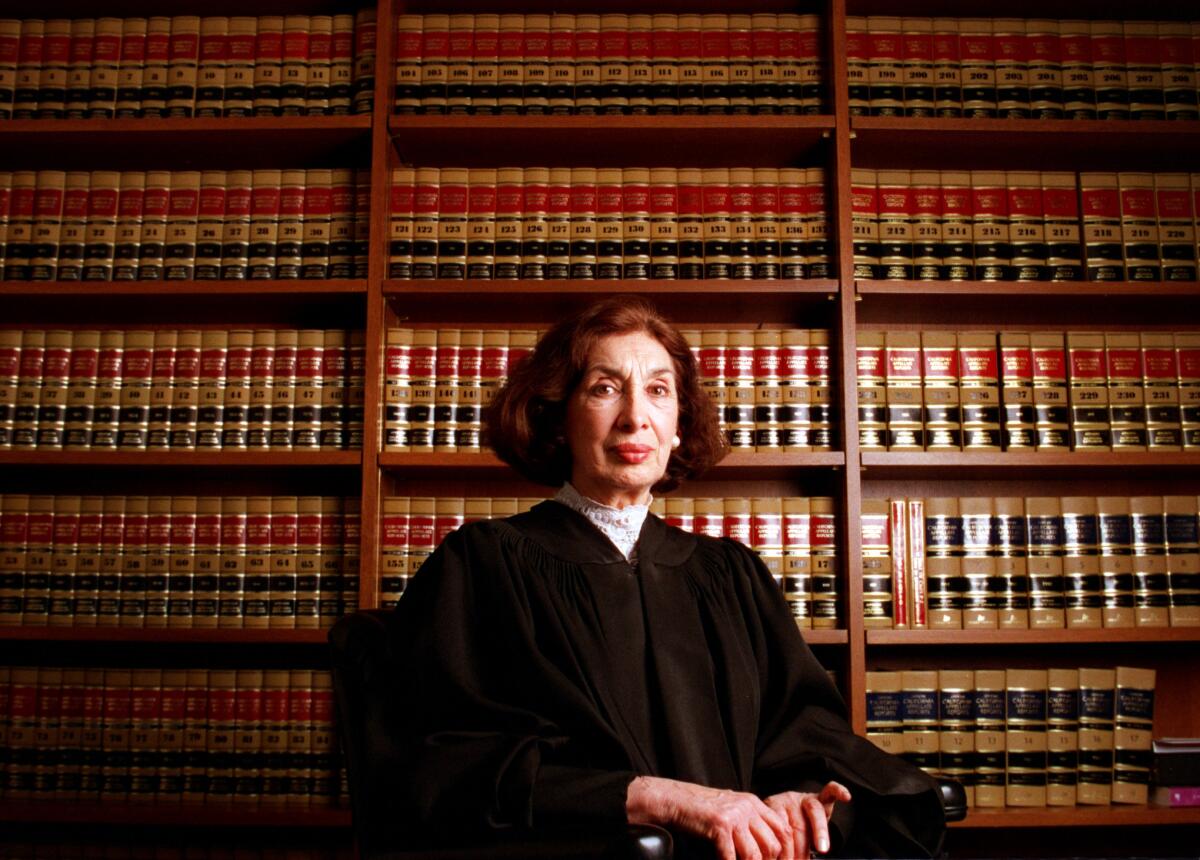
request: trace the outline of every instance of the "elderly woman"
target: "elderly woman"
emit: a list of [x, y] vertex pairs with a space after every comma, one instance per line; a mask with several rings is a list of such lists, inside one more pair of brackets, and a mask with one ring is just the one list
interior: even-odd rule
[[739, 543], [684, 533], [648, 513], [652, 490], [663, 491], [708, 468], [726, 452], [724, 442], [686, 341], [646, 300], [625, 297], [601, 302], [545, 332], [531, 358], [517, 368], [489, 411], [490, 440], [498, 455], [529, 479], [559, 488], [554, 498], [515, 518], [471, 524], [450, 535], [422, 568], [399, 603], [405, 676], [401, 681], [403, 710], [397, 779], [406, 827], [461, 833], [468, 829], [577, 828], [621, 822], [658, 824], [677, 834], [677, 857], [694, 850], [721, 858], [801, 858], [830, 851], [853, 855], [928, 855], [939, 850], [944, 824], [933, 782], [919, 770], [852, 735], [840, 696], [802, 639], [775, 583], [755, 554]]

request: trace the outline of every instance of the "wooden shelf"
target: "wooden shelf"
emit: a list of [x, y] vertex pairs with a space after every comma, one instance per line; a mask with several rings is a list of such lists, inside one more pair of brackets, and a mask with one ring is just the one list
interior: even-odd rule
[[866, 167], [945, 168], [963, 167], [1026, 168], [1049, 170], [1125, 169], [1186, 170], [1194, 166], [1195, 153], [1200, 146], [1200, 121], [952, 119], [852, 116], [852, 155], [855, 165]]
[[75, 120], [0, 120], [0, 158], [11, 168], [87, 166], [146, 170], [155, 167], [235, 167], [247, 169], [285, 165], [342, 167], [364, 161], [369, 147], [370, 115], [347, 116]]
[[[517, 7], [524, 13], [551, 12], [586, 12], [641, 13], [652, 12], [699, 13], [744, 12], [747, 6], [740, 0], [522, 0], [518, 7], [510, 0], [405, 0], [403, 8], [406, 12], [421, 13], [510, 12]], [[755, 0], [753, 11], [774, 12], [818, 11], [825, 7], [809, 2], [798, 3], [794, 0]]]
[[48, 296], [95, 296], [99, 297], [128, 296], [152, 298], [169, 298], [179, 296], [286, 296], [294, 294], [315, 295], [367, 295], [367, 283], [365, 279], [299, 280], [232, 280], [57, 282], [10, 281], [0, 282], [0, 298], [36, 298]]
[[0, 821], [14, 823], [92, 824], [219, 828], [348, 828], [352, 820], [349, 808], [299, 806], [262, 807], [208, 804], [175, 804], [99, 802], [27, 801], [7, 799], [0, 807]]
[[[818, 452], [789, 454], [733, 452], [702, 477], [709, 478], [751, 478], [760, 473], [777, 474], [791, 470], [840, 468], [846, 464], [843, 452]], [[378, 455], [379, 466], [390, 471], [409, 473], [421, 473], [452, 469], [458, 474], [468, 471], [482, 475], [506, 471], [511, 468], [490, 452], [445, 452], [423, 453], [385, 452]]]
[[1140, 299], [1191, 297], [1200, 297], [1200, 283], [1194, 282], [1019, 282], [943, 281], [896, 281], [856, 280], [856, 291], [862, 296], [909, 296], [914, 295], [988, 297], [1052, 296], [1073, 297], [1136, 297]]
[[1101, 452], [1031, 453], [1005, 452], [995, 453], [945, 452], [862, 452], [861, 459], [865, 479], [932, 478], [1017, 478], [1033, 469], [1039, 477], [1081, 478], [1102, 475], [1106, 478], [1119, 477], [1122, 471], [1136, 472], [1138, 477], [1144, 477], [1149, 473], [1164, 475], [1178, 474], [1180, 470], [1194, 470], [1200, 467], [1200, 453], [1165, 452], [1161, 453], [1138, 452], [1134, 453]]
[[811, 646], [836, 645], [847, 645], [849, 641], [848, 631], [844, 629], [807, 629], [801, 628], [800, 633], [807, 644]]
[[0, 450], [0, 466], [29, 466], [62, 467], [93, 466], [101, 467], [122, 466], [149, 468], [167, 467], [202, 468], [216, 467], [235, 469], [245, 468], [338, 467], [358, 467], [362, 461], [362, 453], [358, 451], [207, 451], [185, 452], [159, 451], [48, 451], [36, 450], [22, 451]]
[[911, 646], [916, 647], [947, 646], [1046, 645], [1107, 644], [1163, 644], [1200, 642], [1200, 628], [1165, 628], [1050, 629], [1011, 629], [923, 630], [870, 629], [866, 631], [867, 646]]
[[326, 644], [328, 629], [167, 628], [96, 627], [17, 626], [0, 626], [0, 641], [74, 642], [89, 643], [143, 643], [164, 644], [194, 643], [207, 644]]
[[455, 301], [455, 320], [493, 324], [507, 319], [550, 324], [602, 295], [637, 294], [650, 298], [668, 316], [677, 321], [718, 321], [722, 324], [761, 325], [764, 321], [786, 325], [812, 325], [812, 311], [833, 314], [839, 287], [837, 281], [824, 279], [784, 281], [620, 280], [407, 281], [395, 280], [384, 281], [384, 294], [398, 316], [414, 321], [444, 319], [446, 302]]
[[1109, 827], [1152, 825], [1200, 825], [1200, 808], [1170, 808], [1151, 806], [1113, 804], [1102, 806], [1084, 806], [1053, 808], [1033, 808], [971, 809], [965, 820], [951, 824], [952, 828], [1006, 828]]
[[645, 153], [653, 163], [681, 166], [797, 166], [810, 159], [823, 140], [832, 136], [833, 116], [450, 116], [396, 115], [389, 118], [389, 130], [400, 159], [413, 164], [492, 166], [532, 164], [551, 166], [630, 166], [632, 153]]
[[[1177, 0], [1139, 0], [1135, 5], [1126, 0], [1091, 0], [1084, 5], [1076, 0], [991, 0], [971, 6], [971, 15], [1040, 18], [1063, 18], [1120, 19], [1135, 13], [1139, 19], [1186, 19], [1195, 9], [1187, 3], [1181, 3]], [[904, 0], [902, 14], [913, 16], [960, 15], [965, 11], [960, 0]], [[846, 15], [899, 15], [896, 0], [846, 0]]]

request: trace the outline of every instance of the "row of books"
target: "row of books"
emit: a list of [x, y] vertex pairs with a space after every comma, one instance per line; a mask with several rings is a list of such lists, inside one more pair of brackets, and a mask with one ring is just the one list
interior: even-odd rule
[[[721, 498], [670, 497], [653, 499], [651, 511], [672, 526], [713, 537], [731, 537], [756, 551], [780, 586], [796, 621], [803, 628], [831, 628], [839, 625], [839, 576], [838, 525], [834, 501], [831, 497]], [[393, 606], [421, 565], [450, 532], [468, 522], [514, 515], [537, 504], [542, 499], [426, 497], [384, 497], [380, 533], [380, 600], [383, 607]]]
[[543, 114], [814, 114], [825, 110], [820, 24], [818, 15], [776, 14], [556, 14], [463, 14], [399, 15], [397, 29], [394, 105], [396, 113]]
[[235, 803], [249, 807], [326, 806], [337, 803], [341, 788], [334, 725], [332, 683], [329, 671], [308, 669], [100, 668], [0, 666], [0, 728], [5, 734], [4, 800], [28, 800], [178, 803]]
[[932, 117], [1143, 120], [1158, 119], [1197, 120], [1197, 73], [1200, 68], [1200, 22], [1136, 20], [1126, 21], [995, 18], [846, 17], [850, 113], [856, 115]]
[[929, 773], [956, 779], [966, 787], [968, 804], [977, 808], [1100, 805], [1115, 803], [1147, 804], [1150, 780], [1156, 674], [1153, 669], [1118, 666], [1114, 668], [932, 669], [866, 672], [867, 738], [883, 749], [905, 757]]
[[159, 450], [232, 449], [361, 449], [366, 355], [363, 331], [338, 329], [138, 330], [8, 330], [0, 330], [0, 448]]
[[1200, 502], [1195, 495], [1115, 497], [952, 497], [863, 499], [861, 513], [864, 616], [866, 627], [925, 628], [1061, 628], [1200, 627]]
[[831, 277], [832, 268], [825, 200], [824, 168], [644, 168], [538, 167], [487, 169], [405, 167], [393, 169], [390, 208], [389, 277], [400, 279], [786, 279]]
[[355, 860], [353, 845], [313, 843], [279, 845], [274, 842], [269, 846], [223, 841], [203, 841], [197, 837], [165, 843], [154, 842], [152, 837], [147, 841], [113, 841], [108, 839], [88, 841], [86, 837], [71, 838], [43, 836], [39, 839], [14, 837], [8, 838], [0, 837], [0, 858], [7, 860]]
[[1080, 173], [1024, 171], [878, 170], [855, 168], [851, 170], [854, 270], [855, 278], [897, 280], [1068, 281], [1195, 281], [1197, 277], [1196, 201], [1200, 199], [1200, 173]]
[[0, 119], [59, 119], [370, 114], [374, 92], [376, 22], [373, 8], [363, 8], [355, 14], [239, 17], [159, 16], [146, 18], [0, 19]]
[[858, 332], [856, 348], [860, 445], [864, 450], [1083, 451], [1172, 451], [1200, 449], [1200, 332], [1129, 331], [1115, 332], [865, 331]]
[[260, 628], [329, 628], [340, 614], [357, 609], [361, 512], [358, 498], [310, 496], [126, 496], [32, 495], [0, 493], [0, 624], [55, 627]]
[[0, 173], [0, 280], [112, 281], [365, 278], [368, 258], [370, 203], [369, 171], [345, 168], [177, 171], [100, 171], [22, 170]]

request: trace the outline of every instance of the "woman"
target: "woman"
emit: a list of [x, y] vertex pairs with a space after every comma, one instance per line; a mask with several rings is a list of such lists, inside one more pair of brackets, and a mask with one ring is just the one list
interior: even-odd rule
[[687, 534], [647, 513], [652, 490], [666, 491], [720, 459], [726, 448], [687, 342], [643, 299], [624, 297], [602, 301], [545, 333], [531, 358], [516, 368], [488, 412], [489, 439], [499, 456], [532, 481], [561, 487], [555, 499], [508, 520], [474, 523], [450, 535], [422, 568], [399, 603], [405, 677], [400, 681], [401, 745], [394, 778], [406, 827], [461, 832], [464, 828], [581, 827], [624, 821], [670, 827], [686, 857], [689, 843], [723, 859], [808, 857], [812, 853], [927, 855], [938, 850], [944, 822], [933, 784], [922, 772], [850, 733], [840, 697], [802, 640], [773, 580], [755, 554], [739, 543]]

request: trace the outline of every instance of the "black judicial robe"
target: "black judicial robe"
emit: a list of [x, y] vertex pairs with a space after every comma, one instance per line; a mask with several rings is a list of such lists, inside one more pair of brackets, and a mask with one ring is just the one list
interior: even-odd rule
[[624, 821], [627, 785], [636, 775], [655, 775], [768, 796], [786, 790], [816, 791], [832, 778], [849, 786], [855, 800], [835, 807], [833, 840], [847, 853], [919, 856], [937, 853], [945, 824], [933, 781], [918, 769], [851, 733], [841, 698], [799, 634], [778, 587], [755, 554], [737, 542], [692, 535], [648, 515], [639, 537], [636, 569], [584, 516], [552, 500], [514, 518], [473, 523], [452, 533], [414, 576], [397, 607], [395, 698], [386, 710], [394, 748], [372, 765], [372, 779], [386, 782], [397, 832], [461, 836], [530, 827], [577, 828]]

